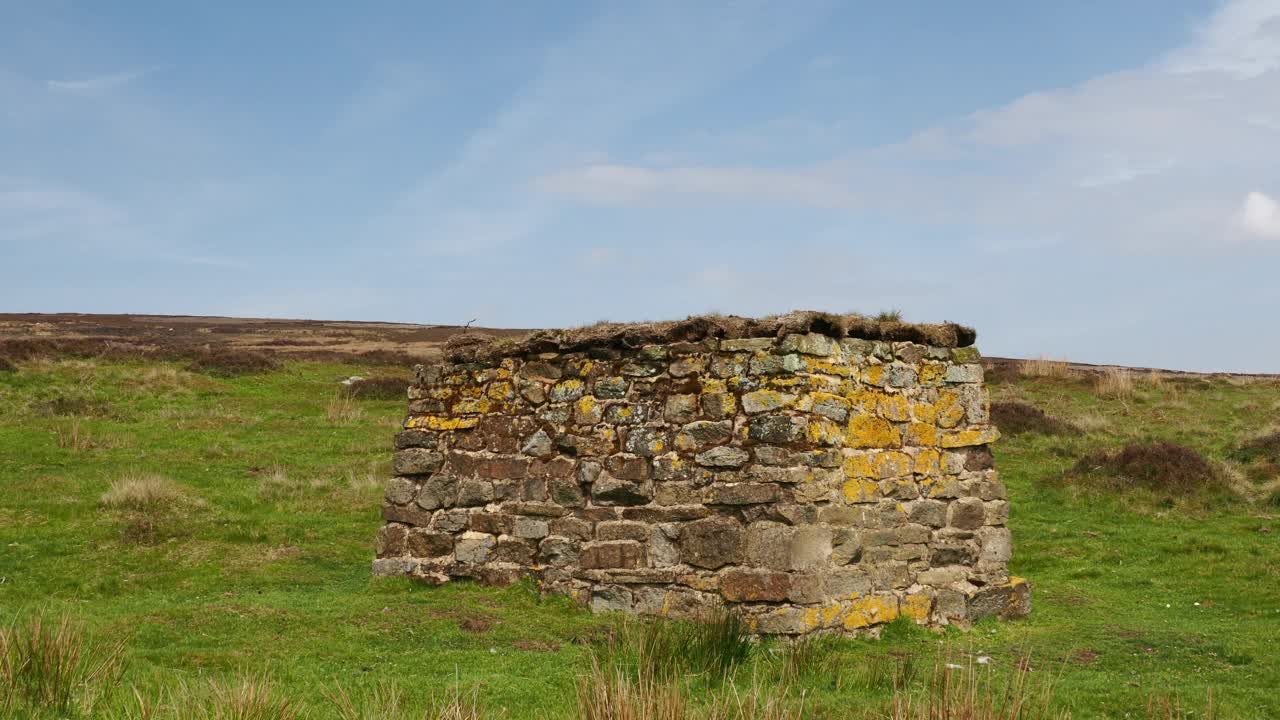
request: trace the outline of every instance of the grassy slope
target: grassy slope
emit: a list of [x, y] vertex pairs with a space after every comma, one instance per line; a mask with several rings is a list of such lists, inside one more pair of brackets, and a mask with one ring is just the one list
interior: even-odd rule
[[[419, 694], [475, 687], [485, 704], [515, 717], [565, 717], [571, 713], [573, 680], [585, 665], [581, 641], [611, 622], [521, 586], [498, 590], [463, 583], [435, 590], [400, 581], [372, 582], [368, 570], [382, 477], [388, 470], [390, 438], [403, 412], [402, 401], [361, 401], [362, 418], [333, 420], [326, 413], [336, 380], [360, 368], [303, 362], [267, 375], [226, 380], [181, 373], [168, 366], [70, 362], [34, 364], [0, 378], [0, 609], [8, 616], [24, 610], [66, 609], [82, 617], [102, 636], [129, 638], [130, 682], [153, 686], [202, 673], [268, 672], [297, 697], [323, 710], [323, 688], [335, 678], [358, 684], [390, 679]], [[1087, 414], [1106, 426], [1081, 438], [1017, 437], [1000, 442], [996, 457], [1012, 499], [1015, 554], [1012, 570], [1035, 583], [1034, 612], [1026, 622], [984, 624], [969, 633], [894, 632], [887, 641], [841, 641], [828, 670], [805, 682], [810, 708], [835, 712], [884, 704], [892, 688], [878, 668], [911, 657], [916, 667], [930, 667], [942, 648], [990, 655], [1003, 668], [1028, 652], [1044, 677], [1055, 677], [1059, 703], [1082, 718], [1142, 711], [1152, 694], [1178, 695], [1186, 706], [1200, 708], [1210, 688], [1220, 717], [1280, 717], [1280, 649], [1280, 528], [1267, 508], [1233, 504], [1206, 509], [1193, 499], [1169, 508], [1142, 496], [1108, 497], [1055, 488], [1050, 481], [1086, 450], [1144, 437], [1173, 438], [1217, 458], [1272, 420], [1280, 403], [1277, 384], [1167, 383], [1124, 402], [1100, 400], [1086, 385], [1056, 379], [993, 384], [995, 397], [1020, 397], [1067, 419]], [[129, 518], [96, 505], [110, 481], [132, 470], [160, 471], [205, 501], [161, 528], [157, 544], [138, 543], [123, 536]], [[62, 411], [89, 414], [78, 423], [97, 446], [83, 451], [59, 446], [57, 431], [69, 432], [73, 419], [41, 410], [61, 397]], [[292, 482], [261, 489], [272, 465], [281, 465]], [[773, 646], [765, 646], [745, 671], [766, 673]]]

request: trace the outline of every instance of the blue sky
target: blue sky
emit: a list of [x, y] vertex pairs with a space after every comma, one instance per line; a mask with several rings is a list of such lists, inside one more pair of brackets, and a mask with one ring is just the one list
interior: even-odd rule
[[1064, 3], [988, 2], [302, 3], [0, 2], [0, 311], [207, 314], [535, 327], [677, 317], [708, 311], [756, 315], [803, 307], [840, 311], [900, 308], [910, 320], [957, 320], [976, 326], [984, 353], [1215, 370], [1280, 371], [1280, 12], [1280, 0], [1146, 0]]

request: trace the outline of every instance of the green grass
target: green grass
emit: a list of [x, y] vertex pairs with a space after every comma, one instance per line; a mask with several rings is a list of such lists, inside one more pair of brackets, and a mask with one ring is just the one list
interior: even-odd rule
[[[269, 373], [220, 378], [187, 372], [178, 364], [39, 361], [0, 378], [0, 621], [51, 613], [75, 616], [104, 644], [124, 643], [124, 683], [156, 696], [164, 688], [263, 675], [309, 717], [336, 717], [333, 691], [340, 684], [356, 696], [388, 689], [417, 704], [463, 692], [500, 717], [574, 717], [576, 683], [619, 623], [524, 585], [495, 589], [462, 582], [435, 589], [402, 580], [371, 580], [369, 569], [381, 491], [404, 401], [360, 398], [356, 407], [333, 407], [338, 379], [393, 370], [323, 363], [289, 363]], [[1089, 430], [1081, 436], [1024, 435], [997, 443], [995, 459], [1010, 492], [1015, 548], [1011, 571], [1034, 582], [1030, 619], [938, 634], [895, 622], [879, 641], [835, 639], [796, 649], [773, 639], [751, 647], [724, 673], [740, 683], [788, 684], [805, 702], [806, 718], [886, 715], [896, 686], [920, 693], [940, 662], [986, 657], [998, 675], [1029, 664], [1034, 681], [1053, 688], [1055, 708], [1083, 717], [1145, 716], [1150, 704], [1170, 697], [1197, 718], [1211, 692], [1216, 717], [1280, 717], [1280, 525], [1273, 505], [1224, 499], [1222, 494], [1169, 498], [1153, 492], [1114, 494], [1056, 482], [1086, 452], [1151, 439], [1178, 441], [1221, 463], [1280, 417], [1280, 385], [1210, 380], [1143, 383], [1125, 400], [1101, 399], [1088, 381], [1042, 378], [992, 383], [993, 397], [1022, 400]], [[101, 502], [114, 481], [152, 473], [180, 487], [183, 501], [147, 507], [150, 532], [138, 532], [138, 510]], [[697, 680], [698, 698], [715, 695], [719, 670]]]

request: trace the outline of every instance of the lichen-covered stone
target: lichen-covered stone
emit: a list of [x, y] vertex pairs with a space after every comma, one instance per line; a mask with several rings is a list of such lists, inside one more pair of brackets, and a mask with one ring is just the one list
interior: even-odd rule
[[984, 615], [1016, 616], [1028, 607], [1027, 585], [1007, 575], [1011, 551], [1008, 497], [994, 470], [989, 444], [996, 440], [978, 354], [966, 347], [973, 334], [955, 326], [918, 326], [802, 312], [769, 320], [695, 319], [680, 323], [551, 331], [499, 346], [476, 336], [450, 344], [445, 363], [418, 369], [408, 395], [410, 416], [395, 439], [396, 452], [375, 547], [375, 573], [409, 575], [434, 585], [461, 576], [499, 585], [530, 575], [548, 591], [567, 593], [595, 609], [694, 618], [725, 602], [759, 632], [863, 631], [900, 617], [928, 624], [969, 623]]

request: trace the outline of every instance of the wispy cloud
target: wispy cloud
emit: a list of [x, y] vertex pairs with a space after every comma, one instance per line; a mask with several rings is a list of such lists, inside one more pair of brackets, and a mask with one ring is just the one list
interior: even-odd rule
[[[1194, 33], [1188, 44], [1141, 67], [1103, 75], [1066, 88], [1031, 93], [1010, 102], [920, 130], [903, 141], [869, 150], [857, 148], [856, 137], [831, 145], [826, 163], [792, 167], [725, 166], [686, 158], [679, 167], [619, 161], [563, 167], [544, 175], [536, 184], [542, 190], [592, 204], [680, 203], [737, 199], [758, 203], [860, 211], [871, 209], [907, 220], [927, 219], [1029, 237], [1053, 237], [1068, 245], [1097, 245], [1120, 249], [1216, 248], [1257, 224], [1225, 223], [1222, 219], [1238, 212], [1241, 195], [1256, 186], [1280, 182], [1280, 171], [1267, 150], [1280, 141], [1280, 0], [1238, 0], [1225, 5]], [[781, 133], [774, 142], [791, 141]]]
[[101, 74], [82, 78], [68, 79], [48, 80], [46, 84], [50, 89], [63, 92], [88, 95], [105, 93], [130, 84], [148, 75], [158, 69], [158, 66], [139, 69]]
[[638, 123], [741, 72], [810, 26], [826, 10], [816, 5], [800, 11], [790, 6], [771, 7], [753, 3], [725, 7], [668, 1], [609, 5], [605, 11], [564, 42], [547, 50], [542, 66], [513, 100], [467, 140], [452, 163], [408, 189], [370, 231], [372, 237], [393, 237], [432, 253], [489, 253], [494, 247], [527, 238], [561, 211], [559, 199], [529, 191], [530, 185], [576, 158], [582, 161]]

